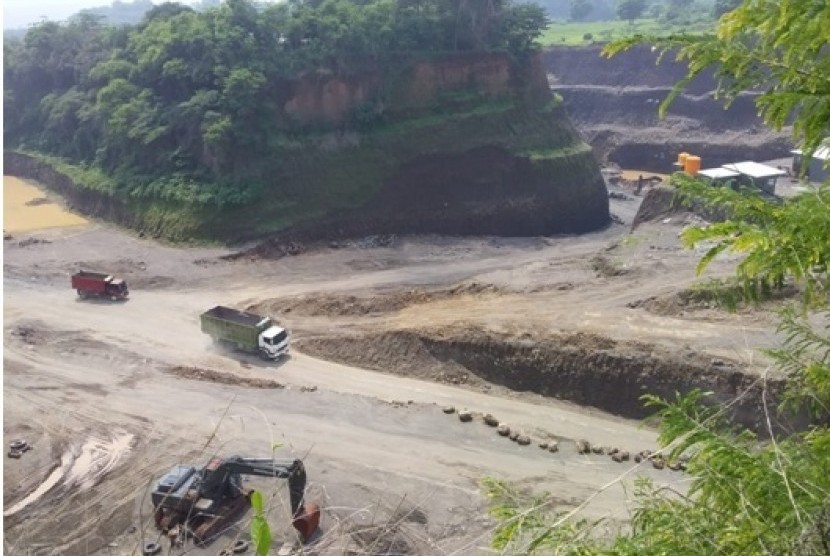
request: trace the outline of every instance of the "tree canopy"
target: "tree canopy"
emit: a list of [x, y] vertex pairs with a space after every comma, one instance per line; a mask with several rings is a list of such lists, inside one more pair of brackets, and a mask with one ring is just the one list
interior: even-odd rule
[[[8, 147], [21, 147], [63, 157], [75, 163], [99, 167], [130, 187], [130, 194], [181, 198], [181, 191], [199, 191], [196, 200], [245, 201], [248, 197], [236, 194], [262, 181], [264, 163], [274, 164], [269, 152], [291, 125], [275, 95], [281, 83], [311, 69], [346, 74], [388, 65], [413, 57], [465, 51], [504, 51], [520, 56], [532, 48], [547, 22], [540, 7], [504, 0], [298, 0], [260, 5], [250, 0], [226, 0], [217, 7], [203, 1], [203, 12], [172, 2], [153, 6], [136, 26], [112, 27], [91, 13], [83, 13], [64, 24], [46, 21], [32, 27], [21, 41], [6, 41], [4, 53], [4, 138]], [[230, 193], [217, 199], [212, 183]]]

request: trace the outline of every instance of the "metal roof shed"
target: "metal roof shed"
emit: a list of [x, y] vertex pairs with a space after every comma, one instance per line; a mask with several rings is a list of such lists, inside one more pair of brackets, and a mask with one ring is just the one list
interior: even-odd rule
[[[830, 161], [830, 147], [819, 147], [813, 154], [806, 171], [806, 175], [808, 180], [816, 182], [822, 182], [830, 179], [830, 167], [827, 166]], [[803, 164], [803, 151], [799, 149], [790, 151], [794, 155], [793, 166], [793, 171], [798, 174]]]
[[712, 168], [700, 170], [697, 174], [697, 176], [702, 178], [709, 182], [712, 185], [732, 185], [736, 179], [741, 175], [738, 172], [721, 167], [717, 168]]
[[775, 194], [775, 187], [778, 177], [785, 176], [786, 172], [773, 167], [752, 161], [746, 161], [722, 165], [725, 169], [736, 172], [740, 174], [739, 182], [750, 187], [755, 187], [771, 194]]

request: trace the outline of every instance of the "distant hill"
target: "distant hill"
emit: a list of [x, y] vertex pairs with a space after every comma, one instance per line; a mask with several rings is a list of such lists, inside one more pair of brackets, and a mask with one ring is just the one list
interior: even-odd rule
[[[104, 6], [82, 10], [79, 14], [90, 14], [100, 17], [107, 23], [115, 25], [134, 25], [139, 23], [143, 19], [145, 14], [154, 7], [154, 3], [150, 0], [133, 0], [133, 2], [123, 2], [119, 0], [115, 0], [110, 6]], [[198, 11], [213, 7], [219, 6], [222, 0], [200, 0], [192, 3], [182, 2], [176, 2], [189, 6]]]
[[[92, 15], [98, 17], [105, 23], [118, 26], [123, 25], [136, 25], [144, 18], [145, 14], [155, 6], [153, 0], [134, 0], [130, 2], [115, 0], [111, 5], [85, 9], [70, 17], [76, 17], [82, 14]], [[193, 10], [200, 11], [220, 5], [221, 0], [199, 0], [192, 2], [175, 2], [190, 6]], [[14, 29], [3, 29], [3, 39], [20, 39], [24, 37], [27, 31], [25, 27]]]

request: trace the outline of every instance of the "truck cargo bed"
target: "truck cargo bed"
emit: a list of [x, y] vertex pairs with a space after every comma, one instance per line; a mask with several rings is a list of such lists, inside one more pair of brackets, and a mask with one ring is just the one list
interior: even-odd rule
[[259, 325], [268, 318], [253, 314], [222, 306], [217, 306], [203, 313], [203, 315], [232, 322], [246, 326], [255, 327]]

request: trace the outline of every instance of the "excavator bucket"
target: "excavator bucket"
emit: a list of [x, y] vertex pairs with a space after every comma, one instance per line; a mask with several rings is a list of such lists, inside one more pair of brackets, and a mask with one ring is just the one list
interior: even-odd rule
[[302, 507], [293, 520], [292, 524], [299, 533], [304, 543], [308, 541], [319, 526], [320, 518], [320, 509], [318, 505], [314, 503], [308, 503]]

